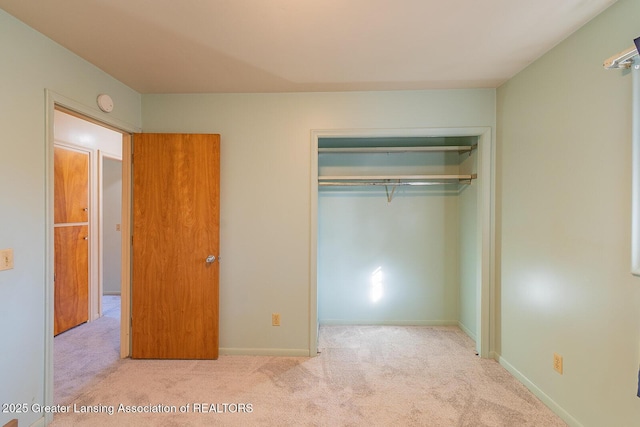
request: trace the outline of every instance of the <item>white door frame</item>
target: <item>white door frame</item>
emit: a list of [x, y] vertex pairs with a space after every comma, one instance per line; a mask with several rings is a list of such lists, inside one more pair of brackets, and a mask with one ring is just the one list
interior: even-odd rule
[[[53, 370], [54, 290], [53, 286], [54, 268], [54, 240], [53, 236], [54, 178], [54, 112], [57, 105], [123, 133], [123, 222], [121, 230], [123, 243], [122, 294], [123, 307], [121, 321], [121, 357], [129, 356], [130, 296], [129, 282], [130, 274], [130, 245], [123, 244], [130, 241], [130, 224], [127, 220], [130, 216], [130, 158], [130, 134], [140, 132], [141, 129], [57, 93], [45, 88], [45, 127], [46, 131], [45, 142], [45, 240], [45, 328], [44, 405], [54, 406], [53, 393]], [[45, 416], [45, 425], [53, 420], [53, 414], [48, 412]]]
[[491, 127], [458, 127], [454, 128], [369, 129], [325, 130], [311, 130], [311, 170], [310, 235], [309, 346], [309, 356], [316, 356], [319, 323], [318, 318], [317, 260], [318, 228], [318, 143], [320, 138], [371, 138], [394, 137], [451, 137], [478, 136], [478, 181], [479, 190], [477, 207], [478, 229], [479, 268], [481, 273], [478, 283], [477, 302], [477, 332], [476, 349], [482, 358], [495, 358], [495, 236], [495, 155], [493, 134]]

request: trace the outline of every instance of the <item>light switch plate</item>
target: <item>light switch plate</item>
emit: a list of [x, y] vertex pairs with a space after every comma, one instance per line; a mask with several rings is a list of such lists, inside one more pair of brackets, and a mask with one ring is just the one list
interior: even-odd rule
[[4, 250], [0, 250], [0, 271], [5, 270], [13, 269], [14, 267], [13, 254], [13, 249], [2, 249]]

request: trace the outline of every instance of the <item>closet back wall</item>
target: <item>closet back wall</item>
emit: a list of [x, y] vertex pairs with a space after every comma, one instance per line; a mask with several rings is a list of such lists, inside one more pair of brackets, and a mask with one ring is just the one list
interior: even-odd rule
[[318, 211], [318, 307], [320, 324], [388, 324], [429, 325], [458, 324], [459, 281], [458, 266], [459, 238], [458, 195], [450, 192], [408, 189], [398, 189], [389, 203], [383, 186], [372, 190], [323, 190], [319, 192]]

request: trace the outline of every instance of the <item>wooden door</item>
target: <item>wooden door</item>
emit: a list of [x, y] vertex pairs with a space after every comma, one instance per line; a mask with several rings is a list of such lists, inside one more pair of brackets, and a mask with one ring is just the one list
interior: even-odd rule
[[[218, 319], [219, 193], [220, 135], [186, 134], [135, 134], [133, 141], [132, 310], [132, 357], [166, 359], [218, 359]], [[206, 263], [208, 255], [214, 255], [217, 261]]]
[[63, 226], [54, 228], [54, 335], [58, 334], [88, 321], [88, 226], [83, 224], [78, 226]]
[[54, 336], [89, 320], [88, 319], [89, 267], [88, 259], [89, 253], [88, 237], [89, 175], [89, 153], [55, 146], [54, 151], [54, 311]]
[[60, 147], [54, 147], [54, 224], [77, 223], [84, 223], [88, 221], [88, 207], [89, 199], [88, 195], [89, 187], [88, 183], [89, 169], [89, 154]]

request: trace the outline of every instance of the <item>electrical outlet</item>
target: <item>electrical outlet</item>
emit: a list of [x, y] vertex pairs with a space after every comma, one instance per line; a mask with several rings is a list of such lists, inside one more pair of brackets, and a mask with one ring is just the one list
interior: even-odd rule
[[272, 316], [272, 326], [280, 326], [280, 314], [278, 313], [273, 313]]
[[13, 253], [13, 249], [2, 249], [4, 250], [0, 250], [0, 271], [3, 270], [7, 270], [12, 269], [14, 268]]
[[563, 374], [563, 360], [562, 356], [556, 353], [554, 353], [553, 358], [553, 366], [554, 370], [558, 372], [559, 374]]

